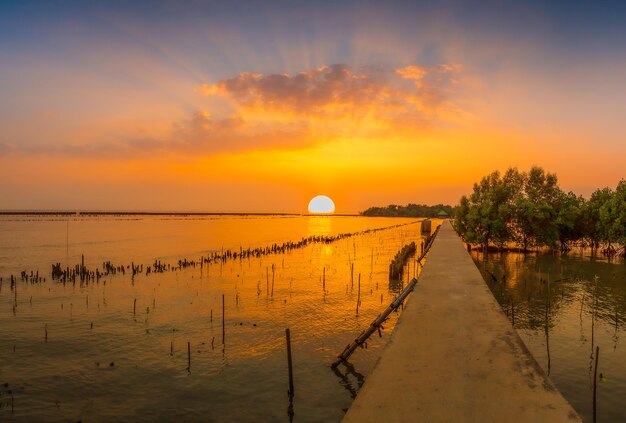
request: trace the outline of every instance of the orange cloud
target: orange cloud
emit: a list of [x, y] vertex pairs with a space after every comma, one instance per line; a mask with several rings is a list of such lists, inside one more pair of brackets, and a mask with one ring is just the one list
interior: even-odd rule
[[[167, 153], [212, 155], [219, 153], [256, 150], [299, 149], [321, 143], [349, 138], [369, 139], [378, 142], [397, 137], [413, 137], [419, 132], [437, 125], [449, 123], [456, 112], [456, 77], [462, 69], [457, 65], [443, 65], [432, 67], [413, 65], [396, 69], [383, 67], [363, 67], [355, 69], [347, 65], [338, 64], [314, 68], [294, 74], [265, 74], [249, 72], [198, 87], [201, 93], [211, 97], [203, 109], [195, 111], [168, 126], [161, 123], [154, 126], [160, 129], [147, 132], [139, 130], [133, 131], [87, 132], [83, 138], [70, 137], [67, 143], [53, 144], [25, 152], [76, 156], [129, 158]], [[20, 151], [19, 147], [0, 144], [0, 155], [11, 150]]]

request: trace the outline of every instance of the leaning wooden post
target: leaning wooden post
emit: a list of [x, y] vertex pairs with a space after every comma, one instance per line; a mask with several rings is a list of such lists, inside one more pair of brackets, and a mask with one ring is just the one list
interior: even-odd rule
[[293, 372], [292, 367], [292, 357], [291, 348], [290, 329], [286, 327], [285, 332], [286, 336], [287, 356], [288, 362], [289, 384], [289, 389], [288, 394], [290, 398], [294, 396]]
[[390, 313], [400, 306], [409, 294], [414, 288], [417, 283], [417, 279], [414, 277], [401, 294], [371, 323], [369, 327], [362, 332], [352, 343], [350, 343], [338, 357], [336, 361], [331, 366], [331, 368], [336, 368], [341, 363], [346, 361], [358, 347], [362, 345], [371, 335], [382, 327], [382, 323], [386, 320]]

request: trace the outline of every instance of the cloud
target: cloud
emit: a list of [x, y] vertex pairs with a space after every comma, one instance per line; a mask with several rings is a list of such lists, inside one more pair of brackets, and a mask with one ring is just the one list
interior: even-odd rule
[[[70, 155], [132, 157], [164, 153], [198, 154], [207, 155], [248, 150], [297, 149], [346, 137], [381, 140], [401, 134], [409, 135], [442, 123], [446, 124], [451, 112], [455, 110], [457, 79], [462, 67], [455, 65], [443, 65], [432, 67], [413, 65], [398, 68], [380, 67], [366, 67], [354, 68], [340, 63], [307, 70], [292, 75], [283, 73], [267, 74], [247, 72], [212, 83], [203, 84], [198, 88], [202, 94], [211, 97], [205, 110], [194, 110], [188, 117], [173, 123], [167, 129], [147, 134], [139, 130], [129, 133], [128, 127], [123, 131], [98, 132], [88, 137], [68, 137], [72, 142], [37, 147], [27, 152]], [[0, 152], [8, 150], [0, 145]]]
[[[240, 110], [251, 112], [255, 110], [270, 110], [297, 116], [344, 119], [367, 115], [382, 121], [396, 122], [398, 117], [413, 119], [416, 124], [423, 124], [426, 116], [434, 117], [441, 108], [448, 106], [455, 94], [456, 78], [462, 67], [456, 65], [443, 65], [432, 67], [412, 65], [396, 69], [369, 67], [354, 69], [346, 65], [323, 66], [293, 75], [277, 74], [244, 73], [212, 84], [203, 84], [200, 88], [202, 93], [212, 96], [220, 96], [229, 100]], [[407, 79], [414, 84], [406, 84]]]
[[416, 94], [422, 103], [432, 108], [436, 108], [449, 103], [456, 93], [456, 87], [459, 83], [458, 76], [462, 70], [462, 66], [457, 64], [451, 65], [445, 64], [427, 68], [415, 65], [408, 66], [396, 69], [395, 73], [403, 78], [414, 82]]
[[265, 75], [257, 73], [244, 73], [232, 78], [226, 79], [213, 84], [203, 84], [200, 91], [209, 95], [220, 95], [234, 100], [238, 105], [250, 108], [260, 107], [299, 114], [328, 114], [329, 110], [340, 112], [353, 107], [367, 107], [371, 105], [383, 105], [389, 101], [389, 90], [379, 72], [356, 72], [346, 65], [334, 65], [320, 67], [293, 75], [283, 74], [275, 74]]

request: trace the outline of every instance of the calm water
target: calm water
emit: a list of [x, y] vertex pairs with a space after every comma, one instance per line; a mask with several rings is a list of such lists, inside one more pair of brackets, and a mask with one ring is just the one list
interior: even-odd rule
[[[421, 242], [420, 224], [413, 219], [285, 216], [141, 216], [75, 217], [1, 216], [0, 221], [0, 411], [0, 421], [18, 422], [77, 421], [89, 422], [168, 421], [288, 421], [288, 383], [284, 329], [291, 328], [295, 378], [294, 421], [339, 421], [376, 361], [398, 318], [393, 313], [381, 338], [372, 338], [366, 350], [358, 350], [352, 358], [353, 369], [340, 366], [338, 374], [328, 367], [334, 358], [392, 299], [401, 286], [388, 284], [388, 264], [401, 246], [412, 241]], [[227, 249], [262, 247], [315, 235], [330, 236], [398, 225], [403, 226], [351, 236], [332, 243], [315, 243], [287, 253], [240, 259], [149, 275], [112, 274], [89, 284], [52, 282], [51, 263], [61, 263], [63, 267], [79, 264], [84, 254], [86, 267], [94, 270], [109, 260], [116, 265], [142, 264], [146, 267], [157, 259], [173, 265], [183, 258], [194, 259]], [[22, 272], [38, 271], [47, 281], [40, 283], [18, 282], [12, 290], [9, 278]], [[222, 346], [222, 294], [225, 299], [225, 342]], [[359, 273], [361, 305], [356, 315]], [[191, 368], [188, 372], [188, 341], [191, 348]]]
[[488, 284], [529, 349], [557, 387], [586, 421], [592, 421], [593, 375], [596, 345], [600, 347], [598, 370], [607, 381], [598, 382], [597, 396], [598, 422], [625, 422], [626, 418], [626, 337], [624, 331], [626, 320], [626, 265], [622, 259], [609, 262], [604, 259], [591, 257], [589, 251], [574, 251], [564, 256], [549, 253], [524, 255], [519, 253], [485, 254], [477, 252], [472, 253]]

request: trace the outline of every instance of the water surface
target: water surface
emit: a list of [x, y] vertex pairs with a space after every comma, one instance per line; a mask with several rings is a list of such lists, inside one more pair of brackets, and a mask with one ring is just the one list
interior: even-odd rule
[[[398, 318], [393, 313], [381, 338], [371, 338], [367, 350], [358, 350], [351, 360], [353, 367], [340, 366], [337, 373], [328, 368], [336, 355], [391, 302], [403, 284], [389, 284], [388, 265], [398, 249], [412, 241], [423, 242], [419, 223], [414, 219], [345, 217], [265, 216], [1, 216], [0, 229], [0, 385], [0, 419], [9, 422], [50, 421], [118, 422], [137, 421], [288, 421], [287, 370], [284, 329], [291, 328], [295, 384], [293, 421], [339, 421], [376, 361]], [[229, 250], [263, 247], [313, 236], [335, 236], [342, 233], [357, 234], [330, 243], [316, 242], [288, 252], [219, 262], [146, 275], [145, 271], [156, 259], [175, 266], [180, 259], [196, 260]], [[79, 264], [83, 255], [87, 269], [103, 271], [103, 261], [125, 266], [125, 274], [108, 275], [97, 281], [66, 283], [50, 280], [51, 263], [61, 263], [63, 268]], [[18, 281], [12, 290], [9, 278], [22, 272], [38, 274], [45, 282]], [[130, 264], [143, 265], [143, 273], [131, 277]], [[413, 276], [416, 268], [409, 264], [405, 277]], [[222, 295], [225, 309], [224, 340], [222, 325]], [[191, 365], [188, 370], [188, 341], [191, 353]], [[360, 276], [360, 304], [356, 312]], [[389, 229], [361, 233], [374, 228]]]

